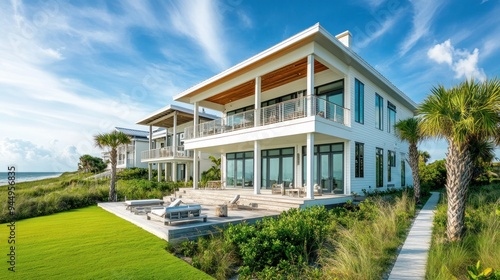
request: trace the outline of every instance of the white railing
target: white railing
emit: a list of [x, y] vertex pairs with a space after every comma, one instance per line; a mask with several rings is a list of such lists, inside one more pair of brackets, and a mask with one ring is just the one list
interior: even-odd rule
[[[350, 118], [348, 109], [326, 100], [315, 96], [306, 96], [283, 102], [269, 106], [260, 109], [260, 121], [257, 125], [254, 120], [256, 110], [251, 110], [229, 116], [200, 124], [197, 127], [197, 137], [202, 137], [219, 134], [252, 127], [257, 126], [262, 126], [306, 117], [315, 115], [344, 125], [349, 126], [349, 122]], [[184, 129], [185, 140], [194, 138], [194, 128], [191, 126]]]
[[141, 161], [154, 159], [167, 158], [192, 158], [194, 153], [190, 150], [184, 150], [184, 146], [178, 146], [175, 152], [173, 149], [174, 148], [170, 146], [168, 147], [144, 151], [141, 154]]

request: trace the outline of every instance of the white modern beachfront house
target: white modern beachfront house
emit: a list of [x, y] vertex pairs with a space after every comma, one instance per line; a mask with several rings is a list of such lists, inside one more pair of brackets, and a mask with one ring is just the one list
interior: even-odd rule
[[[131, 144], [121, 145], [117, 148], [117, 168], [118, 170], [137, 167], [138, 168], [146, 168], [147, 164], [142, 163], [140, 156], [142, 151], [148, 150], [148, 132], [139, 130], [125, 128], [119, 127], [115, 127], [116, 131], [122, 132], [129, 136], [131, 140]], [[109, 160], [109, 151], [104, 151], [106, 152], [102, 152], [102, 157], [105, 162]], [[110, 164], [108, 164], [108, 169], [111, 169]]]
[[[256, 195], [263, 189], [268, 189], [275, 183], [284, 183], [285, 187], [306, 186], [307, 198], [314, 198], [314, 184], [320, 186], [324, 193], [347, 194], [360, 193], [362, 189], [371, 190], [412, 185], [411, 171], [406, 162], [408, 145], [399, 141], [395, 135], [393, 125], [399, 120], [413, 116], [417, 105], [351, 49], [351, 34], [347, 31], [333, 37], [321, 25], [317, 24], [294, 36], [190, 88], [174, 97], [175, 101], [194, 105], [194, 123], [184, 129], [183, 149], [191, 151], [187, 156], [193, 155], [193, 187], [197, 188], [200, 172], [198, 163], [200, 153], [211, 153], [222, 157], [222, 173], [226, 188], [251, 188]], [[200, 107], [221, 112], [222, 118], [200, 122]]]
[[[193, 110], [173, 105], [169, 105], [136, 122], [137, 124], [149, 126], [149, 132], [146, 132], [149, 141], [140, 156], [140, 161], [149, 169], [149, 179], [151, 179], [152, 169], [156, 168], [158, 171], [157, 181], [188, 181], [192, 179], [194, 154], [192, 150], [188, 150], [184, 148], [184, 141], [185, 137], [184, 130], [188, 127], [193, 127], [194, 123], [194, 114]], [[207, 153], [198, 153], [197, 170], [205, 170], [211, 167], [211, 162]], [[218, 117], [201, 112], [197, 114], [200, 122], [212, 121]]]

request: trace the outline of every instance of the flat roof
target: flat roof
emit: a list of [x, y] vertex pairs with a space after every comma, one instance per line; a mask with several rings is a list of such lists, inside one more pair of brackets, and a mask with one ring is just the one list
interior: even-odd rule
[[[181, 125], [188, 122], [192, 121], [194, 118], [194, 110], [170, 104], [154, 112], [150, 115], [145, 118], [138, 121], [137, 124], [144, 125], [148, 125], [168, 128], [173, 127], [174, 116], [174, 112], [177, 112], [177, 125]], [[200, 119], [208, 121], [218, 118], [217, 116], [199, 111], [198, 115]]]

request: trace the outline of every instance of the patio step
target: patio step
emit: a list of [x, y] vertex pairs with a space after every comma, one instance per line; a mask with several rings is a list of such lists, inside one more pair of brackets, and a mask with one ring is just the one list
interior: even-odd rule
[[300, 208], [304, 203], [304, 198], [300, 198], [277, 195], [271, 195], [270, 190], [268, 194], [265, 190], [261, 195], [254, 195], [251, 190], [232, 189], [216, 190], [196, 190], [189, 188], [183, 189], [176, 192], [172, 198], [166, 197], [163, 199], [168, 200], [180, 197], [184, 203], [196, 203], [204, 205], [218, 205], [226, 203], [233, 199], [238, 193], [240, 196], [239, 205], [252, 208], [279, 211], [286, 211], [292, 208]]

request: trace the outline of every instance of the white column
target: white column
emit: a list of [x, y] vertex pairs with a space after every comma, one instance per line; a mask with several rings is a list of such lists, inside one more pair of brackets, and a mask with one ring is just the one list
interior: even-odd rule
[[198, 187], [198, 167], [198, 152], [197, 150], [193, 150], [193, 189], [197, 189]]
[[302, 181], [303, 183], [302, 174], [303, 167], [304, 162], [302, 162], [302, 146], [300, 145], [296, 145], [295, 166], [295, 175], [296, 173], [295, 179], [294, 186], [302, 187]]
[[314, 54], [310, 54], [307, 58], [307, 76], [306, 80], [307, 82], [307, 88], [306, 86], [307, 92], [306, 92], [308, 99], [308, 103], [307, 101], [308, 106], [307, 111], [307, 116], [311, 116], [314, 115], [313, 108], [314, 83]]
[[309, 199], [314, 199], [314, 191], [313, 170], [314, 148], [314, 133], [308, 133], [307, 136], [307, 147], [306, 145], [307, 153], [306, 159], [307, 163], [307, 171], [306, 169], [307, 174], [307, 178], [306, 183], [307, 193], [306, 197]]
[[128, 165], [128, 144], [125, 144], [125, 149], [124, 158], [125, 168], [126, 168], [130, 167]]
[[157, 178], [158, 182], [161, 182], [162, 180], [162, 163], [158, 162], [157, 165]]
[[259, 141], [255, 140], [254, 143], [254, 180], [253, 185], [254, 183], [254, 194], [260, 194], [261, 184], [261, 175], [262, 177], [261, 170], [261, 149]]
[[169, 129], [167, 128], [165, 128], [166, 130], [165, 143], [164, 147], [167, 148], [168, 146], [168, 135]]
[[177, 111], [174, 111], [173, 124], [173, 134], [172, 145], [172, 149], [174, 157], [174, 159], [177, 152]]
[[194, 129], [193, 131], [194, 137], [195, 139], [198, 135], [198, 131], [197, 130], [199, 122], [198, 111], [199, 109], [198, 102], [195, 102], [194, 105]]
[[149, 129], [149, 150], [153, 149], [152, 142], [152, 133], [153, 135], [152, 131], [152, 127], [150, 124]]
[[254, 101], [255, 105], [254, 104], [255, 109], [254, 114], [254, 126], [259, 126], [260, 124], [260, 118], [261, 98], [261, 78], [260, 76], [255, 78], [255, 97]]
[[148, 163], [148, 180], [152, 180], [152, 164], [150, 163]]

